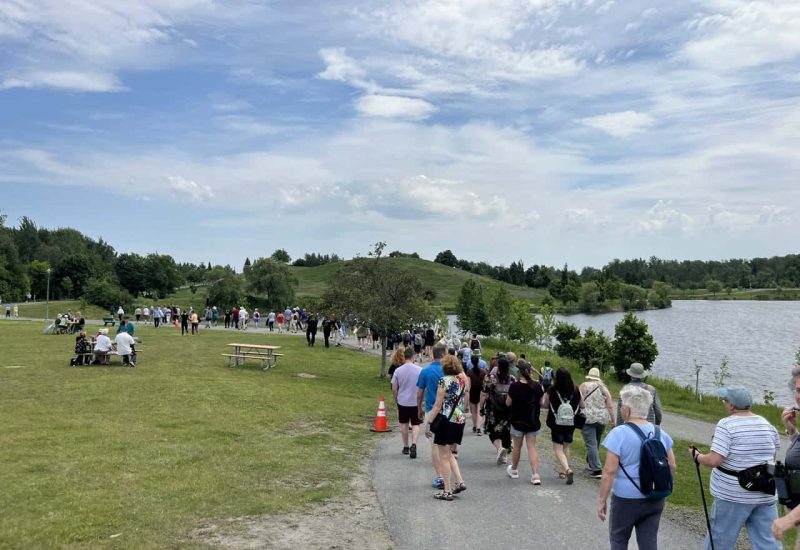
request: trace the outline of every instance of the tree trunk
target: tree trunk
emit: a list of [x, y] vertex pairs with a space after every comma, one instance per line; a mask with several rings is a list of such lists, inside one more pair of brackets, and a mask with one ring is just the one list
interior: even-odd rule
[[381, 338], [381, 355], [380, 378], [383, 379], [386, 377], [387, 348], [387, 334], [384, 332]]

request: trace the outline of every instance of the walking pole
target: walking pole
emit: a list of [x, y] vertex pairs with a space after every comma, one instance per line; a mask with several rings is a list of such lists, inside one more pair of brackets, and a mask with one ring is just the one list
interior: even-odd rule
[[[711, 550], [715, 550], [711, 528], [704, 491], [703, 483], [700, 471], [700, 467], [699, 463], [695, 458], [694, 462], [695, 461], [698, 479], [705, 516], [708, 532], [710, 542]], [[697, 451], [696, 446], [691, 448]]]

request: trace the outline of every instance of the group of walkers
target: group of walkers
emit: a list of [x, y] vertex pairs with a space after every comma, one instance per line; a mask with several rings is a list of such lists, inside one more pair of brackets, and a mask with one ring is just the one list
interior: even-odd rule
[[[457, 458], [469, 416], [474, 436], [487, 435], [496, 452], [494, 464], [505, 467], [507, 477], [518, 480], [524, 445], [530, 468], [530, 483], [538, 487], [542, 482], [537, 445], [542, 430], [541, 409], [547, 411], [544, 423], [548, 428], [561, 480], [567, 485], [575, 483], [570, 451], [576, 429], [583, 434], [589, 476], [600, 480], [597, 515], [602, 522], [609, 518], [609, 539], [612, 550], [626, 549], [634, 530], [639, 549], [657, 549], [658, 528], [666, 499], [671, 493], [676, 466], [672, 437], [661, 428], [662, 412], [657, 390], [644, 382], [645, 368], [636, 362], [626, 371], [632, 381], [621, 389], [617, 407], [597, 368], [590, 369], [583, 382], [576, 385], [568, 369], [545, 366], [540, 370], [512, 352], [500, 353], [484, 362], [479, 345], [441, 342], [431, 347], [432, 362], [423, 368], [417, 364], [414, 346], [401, 347], [392, 354], [392, 390], [397, 406], [404, 454], [416, 459], [420, 431], [432, 442], [431, 460], [436, 476], [432, 483], [436, 500], [452, 501], [468, 488]], [[732, 550], [742, 528], [747, 528], [751, 544], [757, 550], [782, 548], [779, 540], [786, 530], [800, 522], [800, 507], [779, 520], [774, 485], [764, 488], [742, 480], [754, 471], [761, 471], [776, 460], [780, 443], [776, 430], [762, 417], [751, 411], [752, 397], [744, 386], [732, 386], [718, 390], [727, 416], [718, 422], [708, 454], [691, 447], [687, 452], [698, 465], [712, 468], [710, 491], [714, 501], [709, 515], [705, 549]], [[788, 481], [794, 479], [795, 504], [800, 503], [800, 439], [795, 423], [800, 404], [800, 366], [792, 371], [792, 388], [796, 393], [798, 406], [785, 409], [782, 417], [792, 441], [783, 470]], [[600, 444], [606, 449], [605, 465], [600, 463]], [[613, 428], [602, 438], [607, 426]]]

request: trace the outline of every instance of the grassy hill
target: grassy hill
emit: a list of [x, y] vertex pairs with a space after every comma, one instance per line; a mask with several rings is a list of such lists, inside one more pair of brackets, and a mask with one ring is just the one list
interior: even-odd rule
[[[449, 310], [454, 309], [462, 286], [466, 280], [472, 279], [486, 288], [504, 286], [515, 296], [526, 300], [532, 303], [539, 303], [546, 292], [542, 289], [535, 289], [515, 286], [420, 258], [387, 258], [383, 260], [402, 269], [406, 269], [415, 274], [421, 281], [424, 289], [432, 289], [436, 294], [435, 302], [439, 303]], [[334, 277], [340, 263], [334, 263], [316, 267], [292, 267], [293, 272], [298, 279], [299, 285], [296, 291], [299, 297], [308, 296], [321, 296], [328, 284]]]

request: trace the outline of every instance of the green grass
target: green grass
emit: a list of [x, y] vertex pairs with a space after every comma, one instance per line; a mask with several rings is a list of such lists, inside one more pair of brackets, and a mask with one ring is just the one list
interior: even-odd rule
[[[301, 338], [205, 331], [198, 337], [182, 337], [174, 328], [137, 328], [143, 348], [137, 368], [67, 367], [74, 340], [67, 336], [45, 336], [34, 323], [3, 321], [0, 327], [0, 417], [4, 418], [0, 439], [0, 548], [151, 548], [199, 546], [186, 540], [187, 534], [203, 520], [243, 515], [280, 513], [342, 493], [352, 472], [353, 457], [366, 454], [373, 438], [368, 429], [378, 398], [387, 388], [377, 377], [376, 359], [337, 349], [307, 348]], [[219, 353], [226, 352], [226, 343], [240, 341], [281, 344], [283, 354], [277, 368], [263, 373], [255, 366], [230, 370]], [[316, 374], [316, 379], [297, 378], [298, 371]]]
[[[384, 261], [410, 271], [420, 279], [424, 289], [433, 289], [436, 293], [436, 302], [448, 310], [454, 310], [461, 288], [466, 280], [472, 279], [488, 288], [503, 286], [507, 288], [512, 295], [526, 300], [531, 303], [540, 303], [545, 294], [545, 290], [512, 285], [470, 273], [466, 271], [419, 258], [385, 258]], [[299, 282], [296, 292], [298, 296], [321, 296], [327, 287], [328, 283], [333, 280], [340, 263], [334, 263], [315, 267], [293, 267], [292, 269]]]
[[687, 290], [673, 289], [670, 297], [674, 300], [768, 300], [800, 300], [800, 289], [786, 288], [788, 289], [733, 289], [730, 294], [723, 290], [723, 291], [713, 294], [705, 289]]
[[[57, 314], [66, 312], [68, 309], [74, 314], [80, 311], [86, 319], [98, 319], [108, 315], [108, 312], [96, 306], [86, 304], [76, 300], [70, 300], [66, 301], [49, 301], [49, 315], [52, 320]], [[19, 303], [19, 313], [20, 317], [26, 317], [38, 319], [44, 319], [46, 310], [48, 306], [45, 302]], [[5, 315], [4, 306], [2, 315]]]

